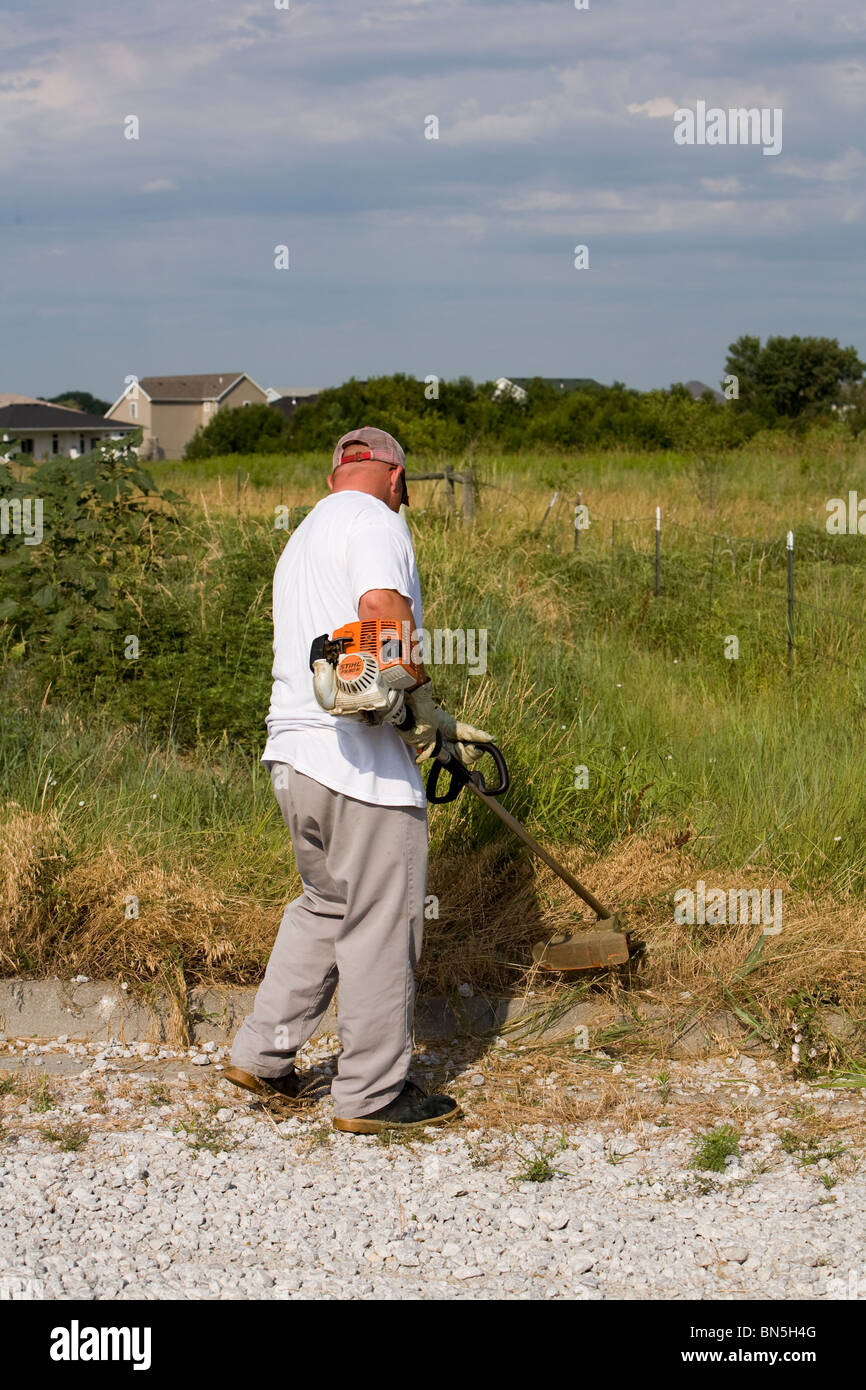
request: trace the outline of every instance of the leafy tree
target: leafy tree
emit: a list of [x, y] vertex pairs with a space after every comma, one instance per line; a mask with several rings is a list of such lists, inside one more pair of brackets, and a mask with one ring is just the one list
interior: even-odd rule
[[735, 403], [739, 410], [752, 412], [765, 424], [812, 419], [839, 401], [842, 387], [860, 381], [865, 369], [854, 347], [841, 348], [837, 339], [810, 337], [770, 337], [762, 348], [758, 337], [744, 336], [729, 346], [725, 372], [738, 378], [739, 395]]
[[227, 409], [217, 412], [206, 426], [200, 426], [186, 447], [185, 459], [199, 459], [235, 453], [280, 453], [285, 448], [286, 422], [281, 413], [268, 404], [253, 404]]
[[840, 403], [840, 411], [845, 422], [849, 426], [856, 438], [866, 431], [866, 383], [862, 382], [847, 389], [843, 394], [843, 399]]
[[48, 403], [71, 409], [77, 409], [84, 412], [100, 416], [105, 415], [110, 408], [111, 403], [96, 397], [86, 391], [75, 390], [64, 392], [57, 396], [48, 399]]

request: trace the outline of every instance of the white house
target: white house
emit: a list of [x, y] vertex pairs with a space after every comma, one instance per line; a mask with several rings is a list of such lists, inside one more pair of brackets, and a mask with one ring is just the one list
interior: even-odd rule
[[496, 389], [494, 392], [493, 399], [500, 399], [505, 396], [512, 396], [516, 401], [527, 401], [527, 394], [526, 390], [509, 379], [501, 376], [495, 383]]
[[17, 441], [21, 452], [42, 460], [57, 454], [74, 458], [93, 450], [105, 441], [121, 439], [135, 427], [83, 412], [37, 401], [33, 402], [17, 402], [0, 407], [0, 456], [4, 456], [3, 444]]

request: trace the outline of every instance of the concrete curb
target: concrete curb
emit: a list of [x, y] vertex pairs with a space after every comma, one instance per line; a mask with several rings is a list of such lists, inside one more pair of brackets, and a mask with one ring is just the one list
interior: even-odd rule
[[[0, 1038], [33, 1040], [65, 1037], [71, 1041], [109, 1041], [112, 1037], [125, 1042], [183, 1043], [230, 1042], [245, 1015], [252, 1010], [255, 986], [190, 990], [185, 1018], [167, 991], [156, 990], [145, 999], [129, 994], [113, 981], [78, 981], [0, 979]], [[616, 1044], [614, 1034], [636, 1021], [601, 1003], [580, 1003], [564, 1009], [553, 1004], [511, 998], [459, 997], [419, 996], [416, 1006], [415, 1035], [419, 1041], [488, 1036], [504, 1032], [512, 1042], [552, 1042], [573, 1038], [580, 1030], [587, 1050]], [[674, 1058], [706, 1056], [748, 1046], [749, 1052], [765, 1051], [727, 1009], [700, 1017], [678, 1032], [663, 1006], [644, 1006], [641, 1022], [657, 1036], [659, 1051]], [[331, 1005], [314, 1036], [338, 1033], [336, 1012]]]

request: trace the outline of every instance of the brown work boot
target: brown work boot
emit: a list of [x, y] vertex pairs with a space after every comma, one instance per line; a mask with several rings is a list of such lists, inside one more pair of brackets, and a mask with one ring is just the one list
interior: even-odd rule
[[335, 1129], [351, 1133], [372, 1134], [388, 1129], [420, 1129], [428, 1125], [443, 1124], [462, 1115], [459, 1104], [450, 1097], [441, 1094], [427, 1095], [414, 1082], [406, 1081], [403, 1090], [392, 1102], [371, 1114], [358, 1118], [335, 1118], [332, 1123]]
[[227, 1066], [222, 1075], [234, 1085], [251, 1092], [261, 1099], [267, 1101], [277, 1100], [297, 1105], [311, 1104], [321, 1099], [327, 1090], [327, 1084], [321, 1076], [304, 1077], [293, 1071], [283, 1076], [270, 1078], [260, 1077], [238, 1067]]

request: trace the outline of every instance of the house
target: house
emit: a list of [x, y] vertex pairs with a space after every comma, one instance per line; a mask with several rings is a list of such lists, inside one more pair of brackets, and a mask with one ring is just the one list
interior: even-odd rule
[[322, 388], [277, 388], [269, 387], [266, 392], [269, 402], [273, 406], [285, 416], [291, 415], [299, 404], [314, 402], [318, 398]]
[[525, 389], [507, 378], [502, 377], [496, 380], [495, 385], [495, 390], [493, 394], [493, 399], [498, 400], [508, 396], [512, 397], [516, 400], [522, 402], [526, 401], [527, 397], [527, 393]]
[[109, 421], [103, 417], [48, 404], [40, 401], [23, 401], [0, 406], [0, 456], [3, 456], [3, 442], [18, 441], [19, 450], [38, 459], [59, 455], [67, 455], [74, 458], [91, 451], [110, 439], [118, 440], [134, 430], [135, 426]]
[[181, 458], [197, 428], [207, 424], [217, 411], [252, 404], [268, 404], [268, 394], [245, 373], [229, 372], [218, 374], [133, 378], [105, 417], [142, 427], [142, 443], [139, 453], [142, 458]]

